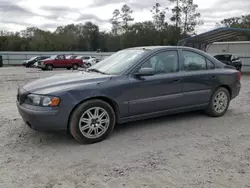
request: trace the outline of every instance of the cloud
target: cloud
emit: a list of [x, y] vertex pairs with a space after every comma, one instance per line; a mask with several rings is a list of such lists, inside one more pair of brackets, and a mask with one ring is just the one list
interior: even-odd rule
[[104, 0], [92, 0], [92, 4], [90, 6], [98, 7], [107, 5], [108, 4], [119, 4], [123, 3], [124, 4], [131, 3], [131, 1], [129, 0], [108, 0], [110, 1]]
[[12, 2], [16, 2], [15, 0], [10, 2], [11, 1], [6, 0], [6, 1], [1, 0], [0, 3], [0, 12], [5, 13], [14, 13], [20, 15], [33, 15], [33, 13], [31, 11], [24, 8], [23, 8], [16, 3], [15, 4]]
[[58, 27], [62, 25], [59, 23], [45, 23], [47, 24], [42, 24], [40, 27], [41, 29], [46, 30], [53, 30]]
[[81, 16], [75, 21], [82, 21], [89, 20], [93, 20], [99, 23], [104, 23], [108, 22], [108, 20], [102, 19], [101, 19], [95, 15], [91, 14], [81, 14]]
[[[150, 11], [157, 1], [153, 0], [109, 0], [111, 1], [103, 0], [90, 0], [86, 1], [80, 0], [45, 0], [41, 1], [35, 0], [0, 0], [0, 30], [3, 29], [10, 28], [10, 30], [18, 30], [27, 26], [31, 27], [32, 26], [39, 27], [43, 29], [54, 29], [58, 26], [62, 25], [82, 23], [86, 21], [91, 21], [99, 26], [101, 30], [104, 29], [110, 28], [108, 21], [112, 16], [113, 9], [120, 9], [123, 4], [127, 4], [134, 11], [133, 16], [136, 21], [144, 21], [152, 19], [152, 15]], [[194, 0], [194, 2], [200, 6], [197, 11], [201, 13], [202, 19], [204, 21], [204, 25], [198, 28], [198, 32], [202, 32], [214, 28], [216, 22], [219, 22], [225, 18], [237, 16], [249, 13], [250, 4], [250, 0], [211, 0], [207, 1], [201, 0]], [[167, 7], [171, 9], [175, 4], [170, 4], [168, 0], [158, 0], [162, 7]], [[169, 19], [172, 15], [171, 11], [167, 11], [166, 16], [167, 21], [170, 22]]]

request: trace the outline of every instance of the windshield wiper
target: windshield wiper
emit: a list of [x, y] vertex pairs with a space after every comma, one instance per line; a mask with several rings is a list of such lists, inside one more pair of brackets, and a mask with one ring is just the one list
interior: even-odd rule
[[108, 75], [108, 73], [103, 72], [97, 69], [92, 68], [87, 70], [90, 72], [95, 72]]

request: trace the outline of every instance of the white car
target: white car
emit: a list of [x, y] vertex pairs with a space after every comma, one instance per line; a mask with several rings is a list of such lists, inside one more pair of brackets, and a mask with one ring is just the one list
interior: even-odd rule
[[38, 67], [38, 62], [35, 62], [33, 66], [36, 68]]
[[91, 56], [79, 56], [75, 58], [78, 59], [82, 59], [82, 60], [85, 66], [86, 64], [86, 67], [90, 67], [95, 64], [97, 63], [96, 58]]

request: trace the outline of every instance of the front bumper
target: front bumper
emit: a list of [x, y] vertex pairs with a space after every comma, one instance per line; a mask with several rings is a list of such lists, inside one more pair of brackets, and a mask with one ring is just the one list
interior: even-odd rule
[[59, 109], [45, 109], [41, 107], [32, 107], [28, 105], [22, 104], [21, 106], [17, 101], [16, 104], [20, 115], [25, 123], [31, 128], [38, 131], [56, 131], [67, 130], [67, 122], [68, 120], [66, 116], [61, 114], [60, 113]]
[[43, 65], [37, 65], [38, 68], [44, 69], [46, 67], [43, 63]]

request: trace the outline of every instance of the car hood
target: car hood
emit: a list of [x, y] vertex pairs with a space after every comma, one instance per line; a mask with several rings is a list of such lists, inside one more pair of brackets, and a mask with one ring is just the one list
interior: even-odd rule
[[86, 85], [103, 82], [108, 81], [111, 77], [111, 75], [105, 75], [98, 73], [90, 72], [92, 73], [78, 71], [80, 72], [73, 73], [69, 73], [59, 74], [49, 77], [36, 80], [23, 86], [23, 89], [30, 93], [41, 94], [49, 94], [51, 93], [69, 89]]
[[53, 62], [55, 60], [53, 59], [46, 59], [42, 60], [39, 61], [43, 62]]

